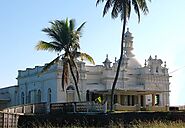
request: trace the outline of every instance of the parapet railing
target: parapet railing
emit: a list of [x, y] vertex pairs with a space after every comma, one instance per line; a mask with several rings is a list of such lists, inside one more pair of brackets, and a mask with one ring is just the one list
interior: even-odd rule
[[18, 125], [18, 121], [19, 115], [22, 115], [17, 113], [16, 114], [14, 113], [8, 113], [0, 111], [0, 128], [16, 128]]
[[106, 106], [104, 105], [93, 102], [69, 102], [65, 103], [54, 103], [50, 105], [50, 109], [51, 113], [59, 113], [57, 112], [63, 113], [67, 112], [76, 113], [86, 113], [90, 112], [97, 113], [102, 113], [106, 111], [105, 108], [106, 110]]
[[8, 108], [3, 109], [3, 112], [12, 113], [17, 113], [30, 114], [34, 113], [36, 114], [40, 114], [47, 113], [47, 108], [48, 104], [44, 102], [43, 103], [29, 104], [27, 104], [15, 106]]
[[54, 113], [59, 113], [57, 112], [64, 113], [82, 113], [93, 112], [100, 113], [105, 112], [107, 107], [104, 105], [93, 102], [74, 102], [56, 103], [49, 103], [43, 102], [45, 103], [28, 104], [21, 105], [17, 106], [14, 106], [9, 108], [3, 109], [3, 112], [10, 113], [15, 113], [32, 114], [37, 114]]

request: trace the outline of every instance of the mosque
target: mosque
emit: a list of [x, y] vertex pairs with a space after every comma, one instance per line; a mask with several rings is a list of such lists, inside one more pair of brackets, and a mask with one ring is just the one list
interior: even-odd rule
[[[118, 80], [116, 86], [114, 98], [114, 104], [115, 110], [129, 110], [133, 111], [138, 110], [148, 110], [152, 109], [156, 111], [168, 111], [169, 107], [169, 92], [170, 94], [169, 86], [170, 84], [169, 79], [170, 77], [166, 66], [166, 62], [159, 59], [155, 55], [154, 57], [150, 56], [145, 61], [143, 66], [134, 58], [133, 49], [133, 41], [132, 32], [131, 34], [128, 28], [125, 34], [124, 51], [124, 55]], [[78, 98], [75, 90], [74, 83], [72, 77], [69, 78], [69, 82], [63, 91], [61, 84], [62, 78], [62, 62], [60, 62], [55, 64], [46, 72], [42, 76], [37, 75], [40, 73], [44, 66], [36, 66], [33, 68], [28, 68], [25, 70], [19, 70], [17, 80], [18, 82], [16, 86], [12, 86], [0, 89], [0, 109], [13, 106], [19, 105], [40, 103], [44, 102], [51, 103], [74, 102], [78, 102]], [[78, 65], [80, 76], [79, 84], [78, 85], [82, 101], [94, 101], [97, 97], [101, 97], [102, 101], [107, 101], [108, 105], [110, 105], [110, 97], [112, 84], [114, 79], [119, 59], [112, 62], [110, 61], [107, 55], [102, 65], [89, 66], [84, 63], [86, 62], [78, 61]]]

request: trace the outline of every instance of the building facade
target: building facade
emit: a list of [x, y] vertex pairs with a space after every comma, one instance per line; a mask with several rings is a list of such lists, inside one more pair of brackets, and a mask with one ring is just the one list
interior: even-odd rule
[[[115, 109], [120, 110], [135, 110], [139, 108], [147, 109], [152, 108], [155, 106], [156, 110], [167, 110], [169, 105], [169, 91], [170, 93], [169, 84], [170, 86], [168, 70], [166, 66], [166, 62], [164, 62], [156, 56], [153, 59], [151, 56], [147, 59], [145, 61], [143, 66], [136, 60], [133, 53], [133, 39], [132, 34], [128, 29], [125, 34], [124, 49], [124, 56], [122, 61], [121, 68], [118, 80], [116, 86], [115, 93], [114, 97]], [[61, 84], [62, 82], [62, 60], [60, 62], [54, 65], [46, 72], [41, 75], [39, 75], [42, 70], [44, 66], [37, 66], [33, 68], [28, 68], [25, 70], [19, 70], [17, 79], [18, 85], [10, 87], [0, 89], [0, 105], [4, 107], [8, 107], [18, 105], [38, 103], [45, 102], [50, 103], [73, 102], [77, 102], [78, 100], [74, 84], [72, 77], [69, 78], [69, 82], [63, 91]], [[77, 61], [80, 75], [80, 79], [78, 85], [82, 101], [95, 101], [97, 97], [101, 97], [102, 103], [106, 101], [110, 104], [110, 97], [112, 84], [116, 73], [117, 67], [119, 60], [114, 59], [114, 63], [110, 61], [107, 55], [105, 60], [102, 65], [89, 66], [81, 61]]]

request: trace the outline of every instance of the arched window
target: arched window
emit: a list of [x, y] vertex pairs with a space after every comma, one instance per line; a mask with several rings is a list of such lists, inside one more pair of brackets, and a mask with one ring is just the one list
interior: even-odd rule
[[160, 101], [160, 95], [158, 94], [156, 94], [155, 99], [155, 105], [159, 105]]
[[90, 101], [90, 91], [88, 89], [86, 92], [86, 101]]
[[37, 98], [38, 103], [42, 102], [41, 101], [41, 92], [39, 88]]
[[28, 94], [28, 103], [31, 103], [31, 91], [29, 91]]
[[160, 72], [159, 71], [159, 67], [156, 67], [156, 73]]
[[67, 98], [67, 102], [74, 102], [75, 100], [75, 88], [71, 85], [69, 86], [68, 86], [66, 90]]
[[48, 92], [48, 102], [51, 103], [51, 89], [49, 87]]
[[15, 91], [14, 94], [14, 105], [17, 105], [17, 91]]
[[22, 92], [21, 95], [21, 104], [24, 104], [24, 99], [25, 101], [24, 96], [24, 92]]

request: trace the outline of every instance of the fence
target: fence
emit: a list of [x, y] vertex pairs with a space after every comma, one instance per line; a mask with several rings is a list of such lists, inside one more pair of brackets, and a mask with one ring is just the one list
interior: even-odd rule
[[71, 102], [59, 103], [55, 103], [47, 104], [45, 101], [44, 103], [30, 104], [21, 105], [8, 108], [4, 109], [3, 112], [8, 113], [24, 113], [25, 115], [32, 114], [44, 114], [49, 112], [54, 113], [59, 113], [57, 112], [66, 113], [66, 112], [73, 113], [86, 113], [90, 112], [99, 113], [106, 112], [106, 105], [102, 105], [94, 102]]
[[105, 112], [104, 105], [99, 104], [92, 102], [70, 102], [65, 103], [54, 103], [50, 104], [44, 103], [32, 104], [28, 104], [17, 106], [12, 107], [4, 109], [2, 110], [4, 111], [0, 112], [0, 128], [16, 128], [18, 124], [19, 115], [23, 115], [38, 114], [43, 114], [43, 115], [49, 112], [54, 113], [91, 113], [91, 112], [96, 113], [101, 113]]
[[20, 114], [9, 113], [1, 112], [0, 113], [0, 128], [16, 128], [18, 125], [18, 119]]
[[106, 106], [104, 105], [99, 104], [92, 102], [69, 102], [71, 103], [67, 102], [69, 103], [54, 103], [50, 105], [50, 112], [53, 113], [64, 113], [68, 112], [77, 113], [92, 113], [90, 112], [97, 113], [102, 113], [106, 111], [105, 108], [106, 110]]
[[43, 102], [45, 103], [30, 104], [21, 105], [8, 108], [4, 109], [3, 108], [3, 112], [12, 113], [17, 113], [32, 114], [42, 114], [47, 113], [47, 105], [48, 107], [47, 103]]

